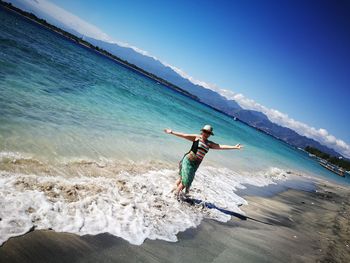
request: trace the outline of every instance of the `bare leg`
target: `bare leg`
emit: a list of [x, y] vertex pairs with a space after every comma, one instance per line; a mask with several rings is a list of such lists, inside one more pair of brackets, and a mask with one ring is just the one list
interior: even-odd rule
[[181, 175], [176, 181], [176, 183], [174, 184], [176, 184], [171, 192], [172, 192], [176, 191], [179, 186], [179, 185], [181, 182]]
[[182, 183], [181, 181], [176, 190], [177, 197], [178, 195], [178, 198], [180, 193], [185, 187]]

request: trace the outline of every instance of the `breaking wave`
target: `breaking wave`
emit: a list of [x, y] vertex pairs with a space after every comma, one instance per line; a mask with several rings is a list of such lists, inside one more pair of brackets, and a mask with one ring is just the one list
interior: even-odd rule
[[[177, 176], [177, 170], [175, 165], [156, 161], [145, 163], [137, 163], [131, 162], [123, 163], [107, 160], [92, 161], [83, 159], [70, 161], [64, 161], [59, 164], [48, 164], [27, 156], [11, 153], [0, 153], [0, 245], [11, 237], [22, 235], [32, 229], [52, 229], [59, 232], [68, 232], [81, 235], [90, 234], [108, 233], [122, 238], [133, 244], [139, 245], [143, 243], [145, 239], [160, 239], [173, 242], [177, 241], [177, 233], [192, 227], [198, 226], [203, 218], [213, 219], [224, 222], [230, 220], [230, 216], [214, 209], [208, 209], [201, 206], [192, 206], [186, 203], [178, 202], [171, 191]], [[239, 206], [247, 203], [243, 198], [234, 193], [236, 189], [243, 188], [245, 184], [264, 186], [286, 178], [290, 173], [278, 168], [271, 168], [254, 174], [246, 173], [239, 173], [226, 168], [209, 167], [203, 166], [198, 171], [191, 189], [191, 195], [195, 198], [213, 203], [218, 207], [232, 211], [241, 213]]]

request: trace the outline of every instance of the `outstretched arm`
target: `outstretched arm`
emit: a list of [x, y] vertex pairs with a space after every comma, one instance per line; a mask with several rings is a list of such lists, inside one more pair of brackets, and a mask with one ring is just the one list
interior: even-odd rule
[[172, 131], [174, 130], [169, 129], [165, 129], [164, 132], [168, 134], [172, 134], [178, 137], [186, 139], [192, 141], [194, 141], [198, 135], [194, 134], [188, 134]]
[[228, 145], [224, 145], [218, 144], [211, 142], [210, 144], [210, 148], [220, 150], [228, 150], [235, 149], [239, 150], [243, 148], [243, 145], [239, 144], [237, 144], [233, 146]]

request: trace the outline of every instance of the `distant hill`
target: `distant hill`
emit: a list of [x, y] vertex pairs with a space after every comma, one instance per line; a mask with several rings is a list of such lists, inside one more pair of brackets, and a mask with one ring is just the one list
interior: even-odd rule
[[330, 163], [331, 163], [348, 171], [350, 171], [350, 160], [345, 159], [343, 158], [339, 159], [339, 158], [335, 156], [331, 156], [328, 154], [323, 152], [318, 149], [313, 147], [308, 146], [305, 148], [305, 152], [306, 151], [317, 156], [318, 157], [323, 159]]
[[166, 80], [175, 85], [180, 87], [185, 90], [199, 98], [203, 102], [222, 111], [228, 112], [228, 113], [234, 109], [241, 108], [236, 102], [231, 100], [227, 100], [226, 98], [214, 91], [195, 84], [185, 78], [181, 76], [171, 68], [165, 65], [152, 57], [143, 55], [137, 52], [133, 49], [128, 47], [123, 47], [117, 44], [113, 43], [107, 43], [107, 42], [87, 37], [84, 37], [85, 40], [129, 62], [136, 65], [141, 68], [156, 75], [161, 78]]
[[315, 140], [304, 136], [300, 135], [293, 130], [289, 128], [280, 126], [280, 125], [273, 123], [267, 119], [263, 120], [249, 122], [250, 125], [287, 143], [295, 147], [303, 148], [309, 146], [320, 149], [322, 151], [334, 156], [341, 156], [339, 153], [328, 147], [321, 144]]

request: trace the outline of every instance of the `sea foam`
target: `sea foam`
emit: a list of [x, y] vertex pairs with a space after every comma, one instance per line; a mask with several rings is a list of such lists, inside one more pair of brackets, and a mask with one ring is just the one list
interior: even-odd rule
[[[123, 172], [107, 177], [102, 176], [94, 177], [81, 175], [72, 177], [54, 176], [18, 173], [11, 171], [0, 171], [0, 245], [11, 237], [22, 235], [32, 229], [52, 229], [59, 232], [68, 232], [81, 235], [107, 233], [120, 237], [136, 245], [142, 244], [146, 238], [151, 239], [159, 239], [174, 242], [178, 240], [176, 234], [189, 228], [198, 226], [203, 218], [215, 219], [224, 222], [229, 220], [230, 216], [214, 209], [209, 209], [198, 206], [192, 206], [186, 203], [178, 202], [171, 191], [178, 175], [175, 169], [160, 169], [139, 173]], [[191, 189], [191, 194], [194, 198], [215, 204], [218, 207], [232, 211], [242, 213], [238, 206], [247, 202], [233, 192], [239, 188], [244, 188], [244, 184], [262, 186], [273, 183], [277, 180], [285, 179], [287, 175], [286, 171], [276, 168], [271, 168], [256, 174], [239, 174], [227, 168], [202, 167], [198, 170]]]

